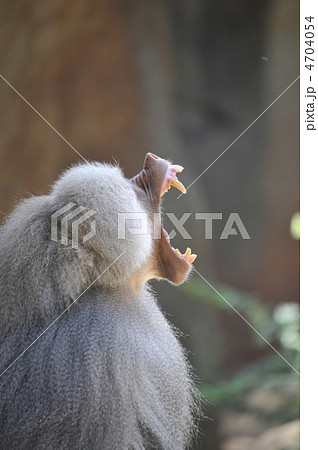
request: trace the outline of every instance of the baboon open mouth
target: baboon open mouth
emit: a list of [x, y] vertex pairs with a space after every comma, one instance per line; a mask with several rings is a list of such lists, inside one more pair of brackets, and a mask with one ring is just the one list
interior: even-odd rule
[[[152, 212], [160, 213], [161, 198], [172, 186], [178, 189], [185, 195], [186, 189], [182, 183], [177, 179], [177, 174], [183, 171], [183, 167], [179, 165], [175, 165], [151, 153], [147, 153], [144, 163], [143, 170], [131, 180], [134, 183], [146, 193], [148, 202], [150, 201]], [[165, 229], [161, 227], [160, 239], [155, 240], [155, 244], [157, 251], [157, 260], [160, 276], [178, 284], [184, 280], [189, 270], [197, 255], [191, 253], [191, 249], [187, 248], [184, 254], [170, 245], [170, 238], [168, 233]]]

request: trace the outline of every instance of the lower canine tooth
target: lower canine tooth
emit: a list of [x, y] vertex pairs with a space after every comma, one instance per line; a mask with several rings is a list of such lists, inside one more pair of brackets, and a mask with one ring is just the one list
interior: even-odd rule
[[185, 253], [183, 254], [185, 255], [182, 255], [185, 260], [190, 264], [192, 264], [195, 260], [197, 256], [196, 254], [191, 254], [191, 249], [189, 248], [187, 248]]
[[189, 248], [187, 248], [185, 253], [183, 254], [181, 254], [180, 250], [172, 247], [173, 251], [178, 255], [182, 257], [183, 257], [184, 260], [190, 264], [192, 264], [195, 260], [197, 257], [197, 255], [191, 253], [191, 249]]
[[192, 254], [190, 258], [190, 261], [189, 261], [191, 265], [196, 259], [197, 257], [197, 254]]

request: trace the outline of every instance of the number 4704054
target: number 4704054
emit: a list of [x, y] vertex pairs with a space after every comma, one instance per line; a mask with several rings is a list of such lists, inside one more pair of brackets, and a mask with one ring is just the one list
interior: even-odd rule
[[305, 20], [310, 23], [309, 24], [305, 23], [305, 45], [306, 43], [305, 52], [305, 63], [309, 63], [304, 66], [304, 67], [311, 71], [314, 66], [313, 61], [314, 63], [314, 57], [313, 59], [314, 51], [314, 39], [313, 41], [314, 35], [314, 25], [312, 22], [314, 18], [313, 16], [307, 16], [309, 17], [305, 17]]

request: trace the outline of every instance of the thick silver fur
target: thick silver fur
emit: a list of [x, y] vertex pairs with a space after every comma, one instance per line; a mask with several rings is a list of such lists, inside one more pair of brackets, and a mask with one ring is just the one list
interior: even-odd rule
[[[161, 312], [147, 284], [137, 294], [129, 287], [131, 279], [153, 252], [151, 236], [128, 235], [126, 240], [117, 240], [117, 212], [144, 211], [131, 185], [118, 167], [95, 163], [76, 166], [66, 171], [52, 188], [50, 195], [30, 198], [21, 202], [7, 219], [0, 232], [0, 373], [4, 371], [123, 251], [125, 253], [0, 377], [0, 449], [107, 449], [111, 450], [154, 449], [180, 450], [190, 447], [195, 428], [193, 416], [196, 408], [193, 398], [194, 391], [186, 358], [174, 331]], [[51, 215], [70, 201], [96, 211], [97, 235], [76, 249], [51, 241]], [[80, 228], [82, 235], [87, 234], [84, 223]]]

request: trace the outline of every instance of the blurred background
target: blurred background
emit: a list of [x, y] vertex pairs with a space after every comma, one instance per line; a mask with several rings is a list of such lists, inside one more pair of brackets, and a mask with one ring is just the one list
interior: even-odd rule
[[[298, 45], [299, 4], [297, 0], [183, 0], [92, 2], [86, 0], [52, 1], [3, 0], [0, 4], [0, 72], [87, 160], [119, 161], [128, 178], [140, 171], [146, 151], [150, 151], [184, 166], [186, 171], [179, 178], [187, 186], [229, 146], [278, 96], [299, 74]], [[197, 255], [196, 268], [295, 369], [299, 370], [299, 216], [299, 160], [299, 94], [297, 81], [181, 198], [174, 189], [165, 198], [165, 210], [174, 212], [178, 218], [185, 212], [215, 212], [223, 214], [223, 219], [213, 222], [213, 240], [204, 240], [204, 222], [191, 216], [185, 225], [193, 240], [185, 240], [177, 236], [171, 244], [183, 251], [188, 245]], [[206, 398], [199, 439], [194, 448], [203, 450], [297, 449], [299, 428], [298, 374], [266, 344], [264, 340], [201, 278], [194, 274], [186, 284], [177, 288], [165, 282], [153, 283], [168, 319], [182, 331], [182, 343], [187, 349], [201, 391]], [[18, 200], [26, 196], [44, 194], [64, 168], [82, 159], [0, 78], [0, 200], [1, 222]], [[251, 238], [245, 241], [239, 234], [222, 241], [220, 236], [231, 211], [239, 214]], [[173, 225], [167, 221], [165, 226], [169, 232]]]

